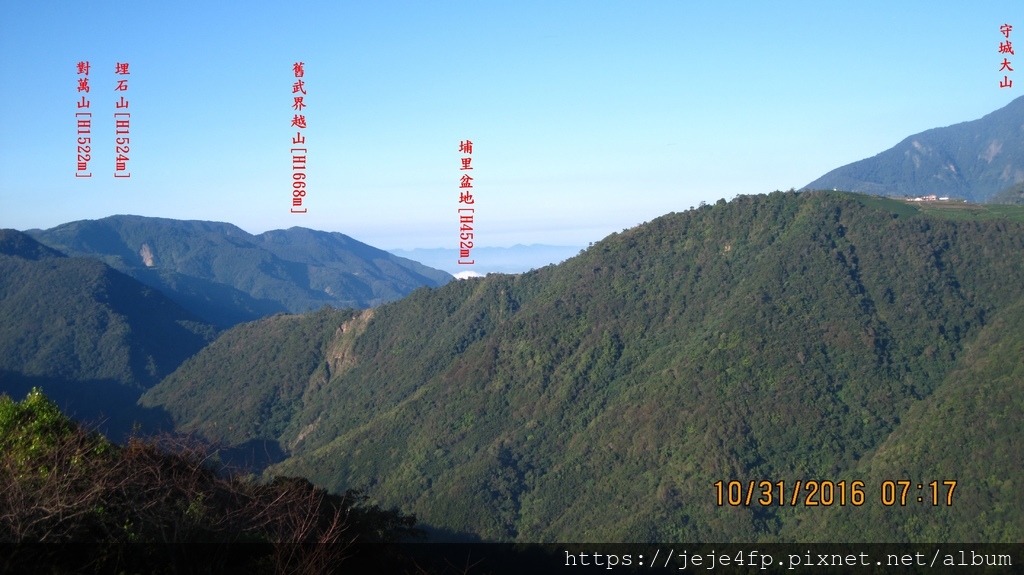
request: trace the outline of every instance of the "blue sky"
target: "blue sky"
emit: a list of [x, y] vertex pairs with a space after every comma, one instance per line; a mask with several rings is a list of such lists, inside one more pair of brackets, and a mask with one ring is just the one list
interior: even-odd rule
[[[225, 3], [3, 2], [0, 9], [0, 227], [27, 229], [123, 213], [232, 222], [253, 233], [294, 226], [341, 232], [384, 249], [457, 247], [460, 140], [472, 139], [477, 246], [547, 243], [579, 246], [660, 215], [717, 199], [803, 186], [831, 169], [881, 152], [913, 133], [980, 117], [1009, 103], [1024, 90], [1024, 69], [1012, 89], [1000, 89], [999, 25], [1012, 23], [1024, 49], [1024, 8], [1012, 2], [849, 2], [834, 6], [811, 2], [527, 1], [504, 2], [231, 2]], [[293, 62], [305, 62], [308, 214], [290, 214]], [[90, 179], [75, 179], [76, 62], [89, 60], [94, 133]], [[116, 62], [128, 62], [131, 123], [130, 178], [113, 178]]]

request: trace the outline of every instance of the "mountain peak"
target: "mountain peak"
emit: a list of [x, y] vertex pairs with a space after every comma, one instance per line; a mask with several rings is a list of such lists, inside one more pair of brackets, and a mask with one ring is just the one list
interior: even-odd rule
[[808, 184], [805, 189], [839, 189], [878, 195], [899, 196], [915, 196], [936, 195], [964, 199], [974, 202], [983, 202], [1007, 188], [1024, 181], [1024, 95], [979, 119], [927, 130], [907, 137], [893, 147], [874, 156], [835, 169]]
[[29, 260], [40, 260], [50, 258], [57, 258], [66, 257], [65, 255], [41, 244], [28, 235], [19, 231], [11, 229], [0, 229], [0, 254], [7, 255]]

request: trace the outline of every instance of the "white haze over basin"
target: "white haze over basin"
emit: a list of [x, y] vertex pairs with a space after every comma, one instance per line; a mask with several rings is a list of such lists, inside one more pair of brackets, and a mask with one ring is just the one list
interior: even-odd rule
[[462, 280], [477, 277], [484, 277], [484, 275], [474, 271], [469, 270], [460, 272], [452, 275], [457, 279]]

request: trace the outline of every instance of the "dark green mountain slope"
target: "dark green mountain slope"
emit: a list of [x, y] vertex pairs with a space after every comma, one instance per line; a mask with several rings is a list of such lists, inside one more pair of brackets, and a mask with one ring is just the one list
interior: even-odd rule
[[[333, 489], [366, 485], [377, 500], [415, 513], [424, 523], [492, 538], [530, 541], [871, 540], [883, 532], [902, 540], [1007, 539], [1020, 531], [1018, 505], [1004, 500], [1006, 489], [1019, 491], [1023, 457], [1015, 424], [986, 424], [1021, 416], [1019, 404], [978, 404], [957, 422], [972, 429], [948, 430], [951, 440], [968, 440], [960, 460], [935, 459], [934, 452], [898, 468], [879, 455], [906, 448], [945, 422], [961, 381], [985, 381], [987, 365], [1009, 376], [992, 382], [991, 396], [1003, 398], [1021, 384], [1007, 351], [1024, 333], [1011, 314], [1024, 304], [1024, 225], [1020, 221], [927, 214], [906, 203], [852, 194], [811, 192], [754, 196], [665, 217], [609, 237], [569, 261], [517, 276], [494, 275], [415, 292], [401, 301], [359, 314], [326, 310], [296, 319], [285, 335], [283, 319], [266, 320], [223, 338], [249, 342], [250, 349], [213, 344], [143, 397], [213, 438], [236, 444], [254, 437], [275, 438], [291, 455], [273, 471], [306, 476]], [[714, 482], [764, 480], [794, 485], [797, 480], [873, 481], [867, 506], [880, 507], [877, 477], [902, 478], [909, 472], [914, 481], [964, 477], [964, 501], [1001, 501], [985, 517], [958, 504], [943, 513], [892, 515], [874, 531], [859, 529], [814, 507], [716, 506]], [[288, 406], [270, 414], [232, 409], [234, 398], [254, 396], [248, 403]], [[291, 373], [266, 378], [255, 375], [262, 367]], [[987, 469], [985, 481], [973, 481], [971, 465]], [[288, 344], [304, 353], [267, 355]], [[979, 442], [1005, 447], [986, 452]], [[909, 522], [933, 521], [918, 531]]]
[[231, 224], [133, 216], [112, 216], [104, 219], [73, 222], [50, 229], [29, 231], [38, 241], [71, 255], [95, 257], [142, 282], [159, 289], [187, 309], [213, 323], [228, 326], [281, 312], [301, 312], [327, 305], [338, 307], [369, 307], [400, 298], [420, 285], [437, 286], [449, 281], [452, 276], [361, 243], [339, 233], [320, 232], [296, 227], [253, 236]]
[[[103, 410], [109, 415], [112, 407], [127, 397], [134, 397], [127, 405], [134, 404], [142, 390], [154, 385], [212, 340], [216, 331], [160, 293], [92, 258], [70, 258], [42, 245], [25, 234], [12, 230], [0, 230], [0, 388], [11, 393], [20, 393], [34, 385], [43, 386], [62, 405], [69, 402], [82, 409], [76, 415], [91, 418]], [[96, 396], [111, 395], [109, 403]]]
[[920, 196], [932, 194], [983, 202], [1008, 187], [1024, 181], [1024, 115], [1024, 98], [1018, 97], [1006, 106], [977, 120], [929, 130], [910, 136], [892, 148], [876, 155], [833, 170], [807, 185], [806, 189], [837, 189], [891, 196]]
[[1019, 205], [1024, 204], [1024, 182], [1009, 187], [990, 197], [987, 201], [994, 204], [1004, 204]]
[[[230, 445], [239, 445], [252, 440], [278, 441], [297, 409], [296, 400], [312, 385], [327, 383], [330, 371], [325, 358], [328, 354], [327, 346], [340, 322], [358, 312], [351, 310], [325, 310], [311, 314], [299, 316], [281, 314], [235, 327], [214, 342], [210, 352], [194, 357], [169, 377], [179, 385], [162, 385], [146, 396], [144, 402], [148, 404], [162, 403], [175, 406], [176, 427], [187, 432], [202, 430], [204, 435]], [[227, 386], [213, 382], [230, 382]]]
[[159, 293], [93, 259], [65, 257], [15, 230], [1, 230], [0, 235], [0, 317], [4, 318], [0, 335], [3, 352], [0, 369], [19, 372], [32, 376], [51, 376], [77, 380], [104, 379], [136, 387], [151, 387], [213, 338], [215, 331]]
[[25, 234], [14, 230], [2, 229], [0, 233], [0, 254], [12, 257], [35, 261], [66, 257], [61, 253], [41, 244]]
[[[888, 480], [913, 479], [906, 506], [865, 505], [861, 508], [831, 509], [798, 528], [798, 534], [807, 537], [816, 529], [837, 533], [841, 538], [861, 538], [873, 541], [912, 540], [1020, 543], [1024, 538], [1024, 501], [1021, 497], [1021, 463], [1024, 459], [1024, 335], [1024, 306], [1019, 303], [993, 316], [966, 352], [956, 368], [932, 396], [912, 407], [897, 428], [870, 458], [857, 465], [857, 474], [873, 487], [871, 495], [881, 497], [878, 487]], [[953, 506], [945, 505], [950, 492], [946, 481], [957, 481], [952, 491]], [[940, 505], [933, 505], [934, 495], [939, 497]]]

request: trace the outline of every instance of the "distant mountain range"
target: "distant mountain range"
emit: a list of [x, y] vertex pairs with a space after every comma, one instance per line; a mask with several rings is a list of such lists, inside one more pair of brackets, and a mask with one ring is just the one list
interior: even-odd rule
[[1018, 97], [1006, 106], [979, 119], [945, 127], [932, 129], [910, 136], [892, 148], [876, 155], [833, 170], [808, 184], [805, 189], [836, 189], [898, 197], [936, 195], [962, 199], [979, 203], [995, 199], [999, 193], [1024, 181], [1024, 97]]
[[559, 263], [578, 254], [583, 248], [579, 246], [558, 246], [538, 244], [518, 245], [510, 247], [478, 247], [473, 250], [475, 264], [471, 266], [458, 264], [458, 250], [444, 248], [403, 250], [397, 249], [389, 250], [390, 253], [419, 262], [425, 265], [442, 270], [455, 275], [471, 270], [481, 275], [489, 273], [520, 273], [550, 265]]
[[[277, 316], [231, 329], [144, 395], [143, 405], [167, 410], [182, 428], [232, 446], [260, 440], [278, 446], [284, 460], [269, 468], [275, 474], [303, 476], [334, 490], [364, 486], [375, 501], [413, 513], [427, 525], [472, 538], [525, 541], [752, 542], [1020, 542], [1024, 534], [1024, 257], [1024, 208], [939, 204], [925, 206], [859, 194], [806, 192], [748, 196], [666, 216], [610, 236], [563, 263], [517, 275], [496, 274], [414, 292], [402, 300], [366, 310], [323, 310], [300, 316]], [[902, 502], [898, 481], [908, 481], [909, 498]]]
[[253, 235], [227, 223], [119, 215], [96, 220], [77, 221], [46, 230], [27, 230], [37, 241], [72, 256], [94, 257], [162, 292], [188, 310], [210, 322], [224, 327], [282, 312], [297, 313], [325, 306], [367, 308], [403, 297], [420, 286], [438, 287], [452, 280], [451, 275], [361, 243], [345, 235], [295, 227]]

